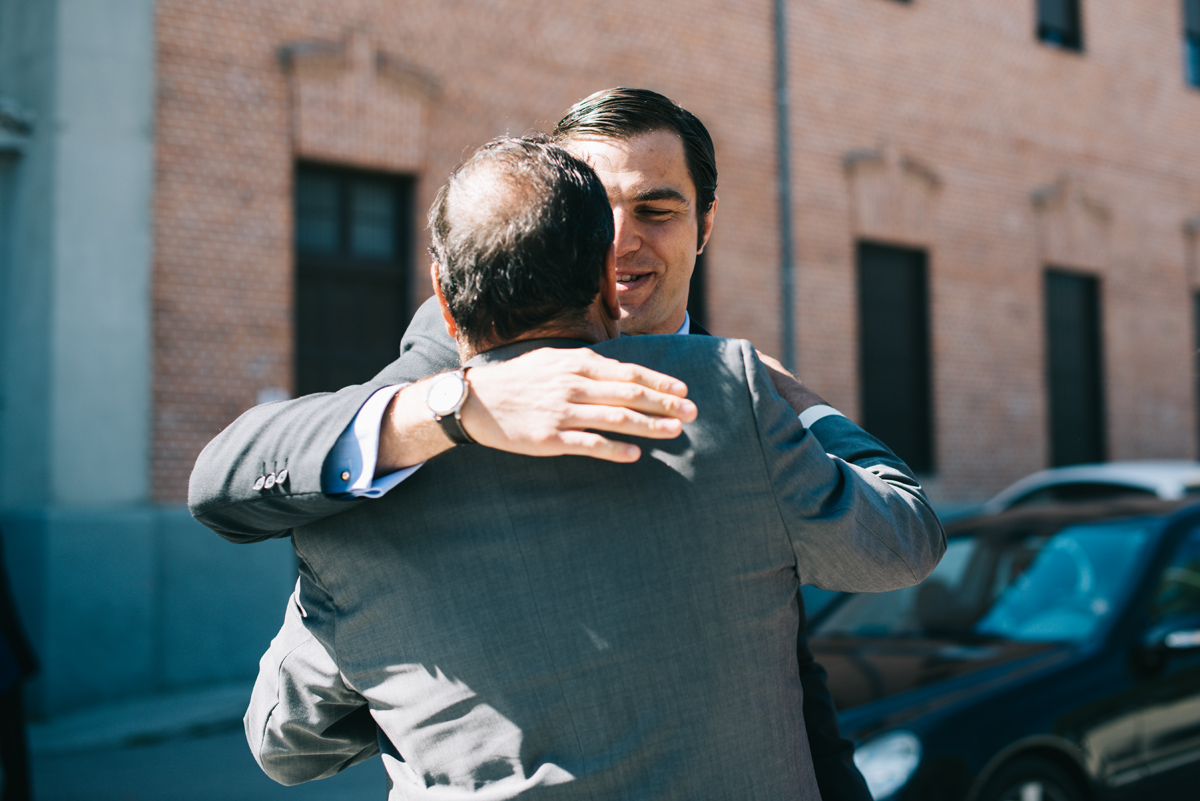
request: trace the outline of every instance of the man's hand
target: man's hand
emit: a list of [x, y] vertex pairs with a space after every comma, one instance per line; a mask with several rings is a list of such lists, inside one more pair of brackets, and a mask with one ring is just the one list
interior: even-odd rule
[[[679, 380], [638, 365], [619, 362], [586, 349], [543, 348], [506, 362], [473, 367], [467, 375], [471, 390], [460, 414], [465, 429], [480, 445], [531, 456], [580, 455], [616, 462], [634, 462], [641, 456], [639, 446], [609, 439], [595, 431], [658, 439], [674, 438], [682, 432], [682, 423], [696, 419], [696, 405], [686, 399], [687, 387]], [[377, 476], [418, 463], [452, 447], [424, 404], [425, 380], [401, 390], [386, 411], [381, 432]]]
[[767, 367], [773, 383], [777, 391], [792, 407], [796, 414], [800, 414], [811, 406], [824, 405], [825, 401], [802, 384], [777, 360], [756, 350], [758, 357]]

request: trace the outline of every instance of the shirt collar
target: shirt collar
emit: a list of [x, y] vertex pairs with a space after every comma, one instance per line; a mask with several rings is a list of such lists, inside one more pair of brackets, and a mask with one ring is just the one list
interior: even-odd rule
[[[685, 309], [685, 318], [681, 327], [674, 333], [677, 335], [686, 335], [690, 334], [690, 316]], [[621, 333], [621, 336], [632, 336], [628, 334]]]

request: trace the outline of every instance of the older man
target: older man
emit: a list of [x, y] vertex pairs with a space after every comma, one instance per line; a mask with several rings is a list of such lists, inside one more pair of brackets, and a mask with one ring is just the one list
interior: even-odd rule
[[[433, 299], [419, 311], [403, 341], [401, 358], [367, 385], [253, 409], [218, 436], [198, 461], [191, 489], [191, 505], [200, 520], [237, 542], [287, 534], [292, 527], [340, 513], [356, 505], [346, 499], [380, 497], [431, 454], [408, 422], [394, 415], [399, 384], [458, 366], [458, 352], [444, 330], [441, 313]], [[687, 289], [696, 258], [712, 232], [716, 210], [716, 168], [711, 139], [699, 119], [658, 94], [644, 90], [616, 89], [595, 94], [572, 107], [555, 130], [556, 140], [592, 165], [606, 188], [615, 223], [617, 289], [623, 334], [703, 333], [687, 317]], [[669, 377], [637, 365], [620, 364], [590, 351], [552, 349], [472, 370], [469, 389], [455, 417], [464, 431], [450, 430], [460, 440], [467, 436], [492, 447], [530, 455], [581, 454], [622, 462], [638, 458], [639, 445], [595, 431], [646, 437], [675, 437], [694, 410]], [[938, 527], [907, 471], [880, 471], [872, 452], [856, 448], [862, 432], [800, 385], [776, 371], [773, 380], [829, 452], [881, 477], [871, 485], [881, 498], [917, 497], [919, 507], [899, 506], [889, 525]], [[870, 796], [852, 761], [852, 746], [840, 738], [823, 671], [812, 660], [803, 636], [803, 607], [800, 611], [799, 669], [804, 689], [803, 711], [824, 798], [864, 801]], [[454, 443], [444, 435], [439, 442], [447, 449]]]
[[[469, 445], [439, 457], [381, 499], [293, 532], [303, 571], [283, 632], [266, 655], [247, 718], [247, 732], [263, 769], [284, 782], [313, 778], [373, 753], [360, 712], [366, 703], [389, 772], [392, 799], [481, 798], [820, 799], [803, 721], [795, 712], [802, 698], [795, 648], [800, 582], [843, 590], [880, 591], [916, 583], [934, 567], [945, 545], [939, 528], [918, 523], [926, 514], [918, 492], [879, 493], [877, 476], [830, 457], [780, 396], [750, 343], [706, 337], [617, 337], [622, 309], [616, 300], [627, 275], [617, 268], [605, 189], [585, 163], [540, 138], [493, 141], [456, 171], [431, 210], [436, 297], [465, 368], [420, 382], [396, 394], [387, 413], [406, 429], [409, 458], [442, 455], [463, 431], [459, 414], [473, 371], [542, 348], [587, 346], [610, 357], [668, 372], [689, 382], [699, 413], [676, 440], [644, 441], [638, 462], [620, 465], [574, 457], [537, 459]], [[881, 445], [859, 431], [857, 448], [874, 453], [875, 473], [904, 476], [903, 467]]]

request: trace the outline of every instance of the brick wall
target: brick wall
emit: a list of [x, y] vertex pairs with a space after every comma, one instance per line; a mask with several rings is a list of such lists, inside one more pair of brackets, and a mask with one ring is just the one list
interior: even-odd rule
[[1189, 289], [1197, 279], [1187, 275], [1185, 221], [1200, 208], [1200, 93], [1184, 86], [1179, 54], [1180, 4], [1084, 0], [1085, 52], [1059, 52], [1035, 42], [1033, 0], [920, 0], [907, 4], [876, 0], [816, 0], [799, 4], [790, 25], [799, 193], [796, 213], [801, 261], [800, 334], [803, 376], [847, 409], [855, 409], [857, 392], [853, 240], [875, 232], [855, 228], [863, 214], [843, 157], [855, 148], [884, 149], [929, 171], [938, 180], [909, 231], [882, 237], [929, 249], [937, 461], [936, 495], [952, 499], [977, 497], [1047, 463], [1042, 276], [1047, 263], [1078, 269], [1101, 278], [1110, 458], [1194, 458], [1196, 451]]
[[[1200, 284], [1184, 223], [1200, 213], [1200, 93], [1182, 85], [1179, 3], [1085, 0], [1085, 52], [1058, 52], [1034, 42], [1034, 0], [805, 0], [788, 5], [799, 368], [807, 383], [852, 415], [858, 410], [854, 244], [861, 237], [929, 250], [937, 464], [933, 492], [946, 500], [977, 498], [1044, 464], [1047, 457], [1041, 290], [1046, 263], [1084, 270], [1102, 279], [1110, 453], [1113, 458], [1192, 457], [1196, 450], [1190, 293]], [[704, 0], [689, 3], [384, 0], [160, 0], [158, 7], [158, 149], [156, 190], [154, 495], [162, 503], [182, 501], [191, 464], [205, 442], [267, 389], [291, 389], [292, 331], [291, 169], [297, 155], [418, 175], [417, 205], [422, 214], [446, 174], [472, 147], [497, 134], [548, 128], [572, 102], [599, 88], [623, 84], [655, 88], [697, 113], [714, 134], [720, 169], [720, 211], [709, 253], [710, 328], [779, 351], [778, 232], [771, 3]], [[418, 301], [430, 292], [421, 257], [412, 285]], [[280, 48], [301, 42], [290, 62], [280, 61]]]

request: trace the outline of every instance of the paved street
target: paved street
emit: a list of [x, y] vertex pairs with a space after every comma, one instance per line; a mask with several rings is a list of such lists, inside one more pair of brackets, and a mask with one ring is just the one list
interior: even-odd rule
[[36, 801], [287, 801], [358, 801], [362, 799], [385, 799], [386, 779], [381, 760], [376, 758], [332, 778], [291, 787], [280, 786], [265, 776], [253, 761], [240, 728], [206, 736], [144, 746], [34, 757], [34, 788]]
[[249, 752], [240, 719], [250, 692], [247, 682], [166, 696], [146, 698], [89, 710], [31, 726], [35, 801], [355, 801], [385, 798], [387, 783], [381, 760], [376, 758], [329, 779], [291, 787], [280, 786], [262, 773]]

